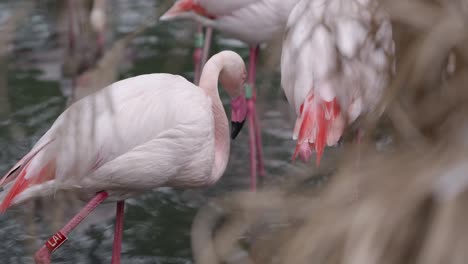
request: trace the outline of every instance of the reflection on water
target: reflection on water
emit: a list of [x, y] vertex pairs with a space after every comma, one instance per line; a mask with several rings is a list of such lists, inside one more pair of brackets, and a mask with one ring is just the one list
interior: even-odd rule
[[[0, 172], [3, 173], [28, 151], [64, 109], [72, 86], [70, 78], [64, 74], [66, 48], [63, 40], [66, 6], [63, 1], [36, 1], [37, 5], [29, 15], [18, 21], [14, 41], [6, 46], [15, 48], [11, 54], [0, 57]], [[127, 201], [123, 242], [123, 263], [191, 263], [191, 256], [189, 235], [192, 221], [197, 209], [208, 197], [232, 190], [248, 187], [248, 152], [247, 129], [233, 143], [229, 165], [224, 176], [216, 186], [201, 190], [174, 190], [164, 188]], [[58, 194], [54, 199], [39, 200], [15, 209], [0, 217], [0, 257], [1, 263], [32, 263], [33, 252], [59, 227], [76, 212], [81, 203]], [[148, 73], [163, 72], [180, 74], [191, 80], [193, 75], [192, 68], [192, 36], [194, 25], [187, 22], [155, 25], [134, 39], [124, 55], [123, 63], [118, 65], [122, 78]], [[258, 83], [259, 95], [258, 107], [261, 114], [267, 178], [273, 179], [292, 167], [289, 162], [294, 145], [290, 139], [293, 117], [280, 91], [279, 77], [277, 73], [260, 71]], [[67, 243], [54, 254], [53, 263], [109, 263], [112, 249], [114, 204], [100, 206], [76, 231], [71, 234]], [[109, 38], [109, 46], [117, 39], [138, 27], [143, 20], [161, 8], [163, 2], [155, 0], [116, 0], [109, 12], [111, 18]], [[214, 52], [224, 49], [233, 49], [246, 58], [248, 50], [237, 42], [216, 35], [212, 48]], [[0, 22], [3, 26], [15, 9], [14, 4], [22, 1], [0, 1]], [[57, 217], [57, 210], [51, 210], [60, 206], [61, 217]], [[54, 2], [63, 2], [59, 6]]]

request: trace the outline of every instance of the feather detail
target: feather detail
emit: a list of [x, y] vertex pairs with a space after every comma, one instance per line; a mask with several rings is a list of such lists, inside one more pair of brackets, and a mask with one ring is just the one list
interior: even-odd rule
[[4, 213], [8, 208], [11, 204], [15, 197], [21, 193], [27, 188], [31, 186], [43, 183], [47, 181], [53, 180], [55, 177], [55, 160], [52, 160], [46, 163], [46, 165], [41, 168], [38, 173], [33, 175], [34, 170], [30, 171], [28, 169], [35, 156], [42, 151], [52, 140], [51, 140], [36, 150], [27, 154], [23, 159], [14, 166], [12, 170], [5, 175], [0, 182], [0, 186], [4, 186], [10, 182], [14, 181], [13, 185], [7, 190], [8, 192], [4, 198], [0, 205], [0, 213]]
[[216, 16], [212, 14], [209, 13], [204, 7], [192, 0], [188, 0], [186, 1], [182, 1], [180, 4], [182, 9], [186, 10], [190, 10], [200, 15], [210, 19], [216, 19]]
[[35, 150], [32, 151], [25, 155], [21, 160], [17, 162], [9, 172], [4, 175], [0, 181], [0, 186], [4, 186], [15, 179], [20, 173], [23, 168], [27, 164], [44, 148], [54, 140], [54, 139], [47, 141], [46, 143]]
[[325, 145], [332, 145], [336, 144], [342, 133], [342, 127], [343, 120], [341, 116], [341, 110], [336, 98], [329, 102], [326, 101], [317, 96], [317, 97], [311, 92], [306, 98], [305, 102], [300, 106], [300, 114], [294, 129], [294, 138], [297, 138], [297, 143], [295, 151], [293, 155], [293, 161], [299, 155], [302, 160], [306, 161], [310, 160], [311, 152], [310, 148], [313, 148], [317, 154], [317, 166], [319, 166]]

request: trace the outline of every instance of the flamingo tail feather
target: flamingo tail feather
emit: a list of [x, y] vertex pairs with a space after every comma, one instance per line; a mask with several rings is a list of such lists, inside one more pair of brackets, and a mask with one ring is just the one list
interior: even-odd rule
[[311, 93], [300, 107], [300, 115], [296, 123], [296, 126], [294, 130], [294, 138], [297, 138], [297, 144], [292, 159], [295, 160], [298, 156], [305, 162], [309, 161], [312, 153], [311, 149], [314, 149], [317, 155], [316, 158], [316, 164], [319, 166], [326, 145], [334, 145], [338, 139], [335, 134], [342, 132], [340, 128], [342, 123], [340, 107], [335, 97], [332, 101], [328, 102], [318, 97], [315, 97], [313, 93]]
[[4, 197], [0, 205], [0, 213], [4, 213], [10, 206], [15, 198], [20, 194], [26, 189], [31, 186], [43, 183], [47, 181], [51, 180], [55, 178], [55, 160], [51, 160], [48, 162], [37, 172], [28, 169], [37, 154], [44, 149], [44, 147], [50, 143], [50, 141], [36, 150], [29, 153], [13, 167], [13, 169], [4, 176], [0, 182], [0, 186], [5, 187], [9, 183], [13, 181], [11, 188], [6, 188], [5, 192], [8, 192]]

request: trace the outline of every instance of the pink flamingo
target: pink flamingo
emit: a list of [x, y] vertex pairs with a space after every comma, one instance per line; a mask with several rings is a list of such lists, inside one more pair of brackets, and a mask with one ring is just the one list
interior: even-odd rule
[[[123, 218], [124, 200], [148, 190], [163, 186], [178, 187], [196, 187], [212, 185], [221, 177], [226, 168], [230, 150], [230, 139], [237, 136], [247, 115], [247, 106], [243, 91], [246, 74], [245, 64], [240, 56], [231, 51], [223, 51], [213, 56], [204, 67], [199, 88], [180, 76], [167, 74], [147, 74], [119, 81], [71, 105], [55, 122], [26, 156], [19, 161], [0, 181], [4, 191], [0, 193], [0, 213], [10, 207], [40, 196], [51, 196], [58, 190], [77, 190], [82, 198], [90, 201], [69, 223], [48, 240], [35, 256], [36, 263], [50, 263], [50, 254], [67, 240], [67, 235], [96, 207], [105, 200], [109, 202], [118, 201], [112, 263], [120, 263], [120, 252]], [[228, 120], [218, 93], [218, 79], [232, 99], [232, 126], [230, 135]], [[106, 104], [112, 102], [111, 108]]]
[[[248, 102], [248, 116], [249, 130], [251, 189], [256, 190], [256, 181], [257, 169], [260, 176], [264, 176], [264, 169], [260, 128], [255, 108], [256, 96], [255, 82], [256, 66], [259, 50], [259, 44], [268, 41], [276, 34], [281, 32], [286, 24], [287, 19], [289, 12], [298, 0], [243, 0], [231, 1], [227, 0], [223, 1], [219, 0], [178, 0], [159, 20], [168, 20], [178, 18], [191, 18], [207, 27], [219, 30], [235, 38], [242, 40], [250, 45], [248, 86], [246, 86], [246, 95]], [[210, 41], [207, 37], [205, 41], [205, 45], [209, 45]]]
[[343, 132], [345, 125], [351, 123], [361, 115], [373, 110], [379, 100], [393, 70], [393, 62], [394, 46], [390, 21], [379, 7], [377, 1], [341, 0], [301, 0], [293, 9], [289, 17], [282, 52], [281, 64], [283, 89], [289, 102], [298, 116], [292, 137], [298, 142], [292, 160], [298, 155], [303, 161], [309, 161], [313, 148], [317, 154], [317, 165], [319, 165], [325, 145], [331, 146], [337, 143]]

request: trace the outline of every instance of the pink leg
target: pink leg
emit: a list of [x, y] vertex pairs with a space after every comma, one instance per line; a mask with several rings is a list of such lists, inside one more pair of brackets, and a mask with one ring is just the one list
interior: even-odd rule
[[257, 171], [256, 160], [255, 136], [255, 130], [254, 132], [255, 122], [254, 110], [255, 108], [254, 101], [250, 99], [250, 100], [247, 101], [248, 111], [247, 115], [249, 131], [249, 146], [250, 154], [249, 152], [250, 164], [250, 172], [251, 178], [250, 187], [251, 191], [256, 191], [256, 175]]
[[[246, 89], [246, 96], [248, 103], [249, 134], [250, 161], [251, 165], [250, 171], [251, 175], [251, 190], [256, 190], [256, 185], [257, 169], [263, 176], [264, 171], [262, 155], [261, 140], [260, 130], [256, 114], [255, 104], [256, 98], [255, 82], [256, 70], [256, 66], [257, 56], [259, 51], [258, 46], [250, 48], [249, 63], [248, 85]], [[258, 160], [258, 166], [256, 165]]]
[[[261, 129], [258, 120], [257, 112], [255, 106], [253, 109], [254, 123], [256, 152], [257, 156], [258, 166], [257, 168], [260, 176], [264, 176], [265, 172], [264, 168], [263, 155], [261, 135]], [[251, 48], [250, 52], [249, 71], [249, 82], [253, 88], [253, 100], [255, 104], [257, 95], [255, 86], [256, 74], [256, 65], [258, 60], [259, 50], [258, 44], [255, 48]]]
[[112, 259], [111, 263], [114, 264], [120, 264], [121, 255], [121, 251], [122, 237], [123, 229], [124, 211], [125, 201], [121, 201], [117, 202], [116, 216], [115, 227], [114, 237], [113, 248]]
[[362, 140], [364, 136], [364, 131], [360, 128], [358, 128], [356, 135], [356, 137], [355, 142], [356, 142], [358, 146], [357, 161], [357, 166], [360, 166], [361, 151], [360, 146], [362, 142]]
[[[364, 131], [360, 128], [358, 128], [356, 135], [355, 142], [356, 142], [358, 146], [357, 151], [357, 160], [356, 165], [358, 170], [361, 164], [361, 145], [364, 135]], [[354, 191], [355, 193], [353, 199], [355, 199], [355, 201], [358, 201], [359, 199], [360, 193], [360, 189], [359, 182], [356, 182], [354, 188], [355, 189]]]
[[203, 54], [203, 49], [202, 51], [203, 45], [203, 27], [200, 23], [197, 28], [197, 31], [195, 35], [195, 50], [193, 55], [194, 65], [194, 84], [198, 86], [199, 82], [201, 74], [201, 61]]
[[97, 35], [97, 55], [99, 59], [104, 53], [105, 45], [105, 41], [104, 32], [99, 32]]
[[75, 47], [75, 29], [74, 24], [75, 26], [74, 15], [74, 11], [73, 4], [71, 0], [70, 0], [67, 2], [68, 14], [68, 52], [70, 52], [74, 51]]
[[211, 27], [207, 27], [206, 30], [205, 35], [204, 46], [203, 51], [201, 64], [201, 68], [203, 68], [205, 64], [208, 59], [210, 52], [211, 40], [213, 32], [213, 30]]
[[46, 242], [44, 246], [40, 250], [36, 252], [35, 256], [35, 260], [36, 264], [50, 264], [51, 253], [63, 244], [67, 239], [67, 235], [81, 223], [83, 219], [84, 219], [100, 204], [108, 197], [108, 193], [104, 191], [96, 194], [85, 207], [66, 224], [63, 228], [50, 238]]

